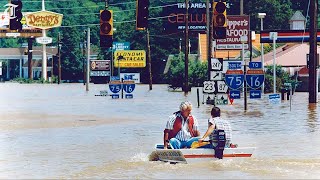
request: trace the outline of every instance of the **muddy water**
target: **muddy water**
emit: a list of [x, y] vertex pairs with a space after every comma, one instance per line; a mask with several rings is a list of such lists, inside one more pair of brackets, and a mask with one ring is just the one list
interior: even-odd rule
[[149, 91], [149, 85], [138, 85], [135, 90], [133, 99], [123, 99], [113, 100], [109, 97], [94, 96], [101, 90], [107, 90], [108, 86], [90, 84], [88, 93], [82, 84], [40, 85], [27, 85], [11, 83], [2, 83], [0, 87], [0, 178], [76, 178], [96, 178], [147, 179], [151, 178], [178, 179], [200, 179], [244, 178], [249, 179], [260, 178], [292, 179], [301, 178], [320, 178], [320, 105], [309, 106], [307, 93], [294, 93], [291, 110], [289, 101], [284, 101], [279, 105], [270, 105], [266, 96], [261, 100], [248, 100], [248, 112], [244, 111], [243, 100], [235, 101], [233, 105], [221, 106], [222, 116], [230, 121], [233, 127], [234, 142], [241, 146], [253, 146], [257, 147], [253, 157], [240, 159], [225, 159], [217, 161], [203, 162], [195, 164], [182, 164], [172, 165], [164, 163], [148, 161], [148, 155], [153, 150], [154, 144], [162, 142], [163, 129], [168, 116], [177, 109], [181, 101], [190, 100], [194, 106], [193, 114], [200, 120], [200, 130], [203, 135], [205, 131], [211, 106], [202, 104], [202, 97], [200, 93], [200, 107], [198, 108], [196, 92], [196, 87], [186, 96], [181, 92], [169, 92], [166, 85], [153, 85], [153, 90]]

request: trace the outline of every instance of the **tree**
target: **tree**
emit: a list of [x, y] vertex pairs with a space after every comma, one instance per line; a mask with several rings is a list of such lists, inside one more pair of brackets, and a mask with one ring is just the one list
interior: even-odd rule
[[[294, 81], [287, 72], [285, 72], [281, 66], [277, 65], [276, 68], [276, 91], [279, 92], [280, 92], [285, 82], [290, 82], [290, 83], [294, 82]], [[273, 92], [273, 83], [274, 85], [273, 76], [273, 66], [267, 66], [265, 74], [265, 79], [264, 83], [265, 85], [265, 93], [269, 93]]]

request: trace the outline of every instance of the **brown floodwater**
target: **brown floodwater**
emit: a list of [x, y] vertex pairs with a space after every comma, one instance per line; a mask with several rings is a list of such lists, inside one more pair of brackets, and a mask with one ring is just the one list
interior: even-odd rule
[[194, 106], [193, 113], [199, 121], [201, 134], [205, 132], [207, 125], [207, 119], [210, 114], [211, 105], [202, 104], [202, 94], [200, 94], [200, 107], [198, 107], [196, 87], [187, 96], [182, 92], [169, 92], [166, 85], [153, 85], [153, 90], [149, 91], [149, 85], [138, 85], [133, 93], [133, 99], [113, 99], [109, 96], [95, 96], [102, 90], [108, 90], [108, 86], [90, 84], [88, 93], [83, 84], [32, 84], [0, 83], [0, 179], [14, 179], [19, 178], [28, 179], [71, 178], [78, 179], [82, 178], [159, 179], [224, 179], [228, 178], [255, 179], [295, 179], [299, 178], [314, 179], [320, 177], [320, 104], [308, 105], [308, 93], [294, 93], [290, 109], [290, 101], [284, 101], [279, 105], [270, 104], [266, 95], [261, 99], [256, 100], [248, 99], [248, 111], [244, 111], [243, 99], [235, 101], [233, 105], [220, 106], [223, 117], [231, 122], [233, 129], [233, 141], [240, 146], [253, 146], [257, 148], [251, 158], [228, 159], [190, 164], [172, 164], [148, 161], [148, 157], [156, 143], [162, 143], [163, 129], [170, 114], [177, 110], [181, 101], [190, 100]]

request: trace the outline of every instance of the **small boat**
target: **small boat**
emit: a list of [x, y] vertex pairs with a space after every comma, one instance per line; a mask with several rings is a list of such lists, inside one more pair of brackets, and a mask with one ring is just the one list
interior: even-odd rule
[[[215, 150], [213, 149], [206, 148], [184, 149], [163, 149], [163, 144], [157, 144], [155, 145], [155, 149], [149, 156], [149, 161], [160, 161], [174, 163], [185, 163], [185, 164], [194, 162], [205, 161], [209, 161], [214, 159], [218, 159], [219, 158], [215, 158]], [[233, 148], [224, 148], [223, 154], [223, 158], [236, 158], [251, 157], [255, 149], [255, 147], [237, 147]]]

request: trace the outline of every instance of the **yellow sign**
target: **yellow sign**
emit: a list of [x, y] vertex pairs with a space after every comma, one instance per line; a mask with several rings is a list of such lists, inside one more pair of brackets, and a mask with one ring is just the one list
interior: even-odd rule
[[114, 54], [114, 65], [115, 67], [119, 67], [119, 62], [121, 68], [137, 68], [146, 67], [146, 52], [143, 50], [116, 50]]
[[28, 26], [41, 29], [48, 29], [61, 26], [62, 22], [62, 19], [63, 15], [61, 14], [48, 11], [39, 11], [37, 12], [29, 13], [25, 15], [26, 19], [26, 22]]

